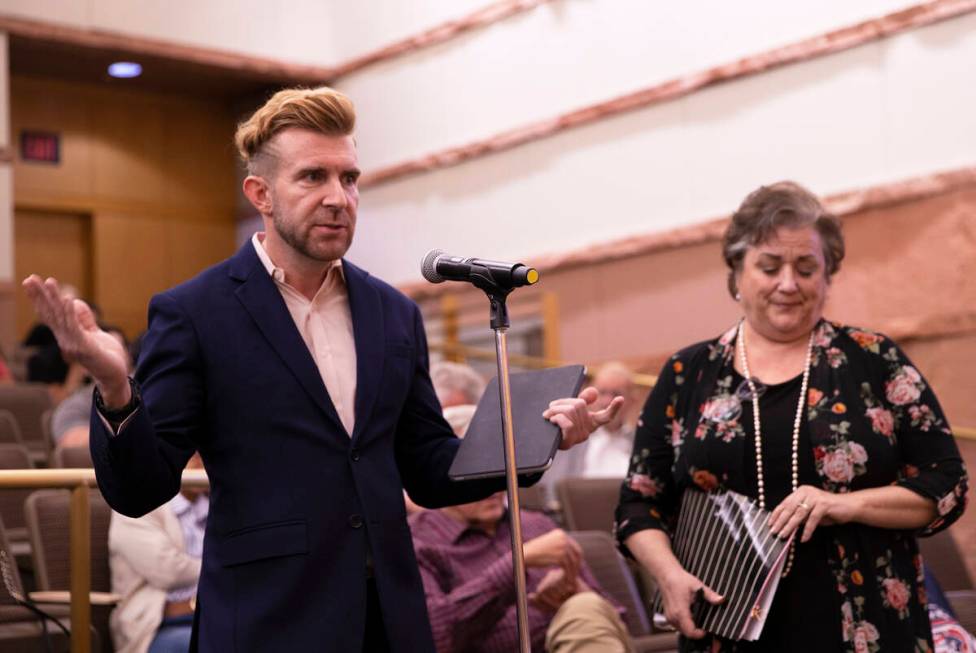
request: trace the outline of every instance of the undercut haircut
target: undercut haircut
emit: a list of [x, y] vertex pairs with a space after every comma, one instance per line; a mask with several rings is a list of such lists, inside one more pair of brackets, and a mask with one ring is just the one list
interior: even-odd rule
[[269, 161], [274, 158], [268, 143], [280, 132], [290, 128], [306, 129], [330, 136], [347, 136], [353, 133], [355, 126], [355, 110], [352, 101], [345, 95], [331, 88], [323, 86], [314, 89], [296, 88], [278, 91], [246, 120], [238, 125], [235, 137], [235, 146], [249, 174], [267, 174]]
[[826, 210], [815, 195], [799, 184], [791, 181], [782, 181], [766, 186], [762, 186], [748, 195], [733, 215], [723, 237], [722, 254], [728, 269], [728, 290], [734, 299], [738, 292], [736, 278], [742, 267], [743, 260], [748, 249], [767, 242], [781, 226], [790, 229], [813, 227], [821, 237], [827, 282], [838, 271], [845, 254], [845, 245], [841, 229], [841, 221]]

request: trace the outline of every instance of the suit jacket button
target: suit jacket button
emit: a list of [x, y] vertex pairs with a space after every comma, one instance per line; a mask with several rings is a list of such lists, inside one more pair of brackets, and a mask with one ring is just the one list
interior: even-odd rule
[[359, 461], [360, 459], [360, 454], [359, 450], [354, 448], [351, 452], [351, 459], [354, 461]]
[[363, 524], [363, 519], [361, 515], [357, 514], [351, 514], [348, 519], [348, 524], [353, 528], [361, 528]]

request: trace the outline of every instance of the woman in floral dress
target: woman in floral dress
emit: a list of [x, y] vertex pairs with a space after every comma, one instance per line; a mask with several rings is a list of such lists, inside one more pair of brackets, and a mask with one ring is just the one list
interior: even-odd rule
[[[681, 651], [853, 651], [916, 652], [933, 650], [925, 604], [922, 565], [915, 538], [937, 532], [956, 520], [965, 506], [966, 473], [947, 422], [927, 382], [897, 346], [883, 335], [827, 321], [821, 316], [829, 284], [845, 253], [839, 224], [807, 190], [789, 181], [753, 191], [735, 214], [724, 238], [723, 253], [730, 270], [729, 289], [743, 310], [743, 320], [716, 339], [691, 346], [673, 355], [664, 367], [638, 422], [634, 451], [617, 512], [616, 530], [623, 549], [648, 569], [661, 589], [667, 620], [681, 631]], [[703, 632], [693, 622], [689, 607], [703, 582], [682, 568], [672, 552], [670, 538], [683, 492], [692, 486], [705, 491], [728, 489], [764, 501], [773, 530], [785, 538], [796, 533], [789, 573], [782, 578], [758, 642], [730, 641]], [[715, 604], [724, 599], [705, 586], [704, 598]]]

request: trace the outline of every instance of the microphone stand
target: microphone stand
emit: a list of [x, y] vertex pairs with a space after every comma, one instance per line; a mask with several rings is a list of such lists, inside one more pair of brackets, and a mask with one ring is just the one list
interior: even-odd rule
[[490, 302], [490, 324], [495, 333], [495, 340], [503, 434], [504, 454], [514, 577], [516, 592], [516, 607], [519, 653], [531, 653], [531, 644], [528, 620], [526, 580], [517, 473], [507, 342], [507, 331], [510, 325], [506, 299], [511, 290], [487, 281], [474, 284], [486, 292]]

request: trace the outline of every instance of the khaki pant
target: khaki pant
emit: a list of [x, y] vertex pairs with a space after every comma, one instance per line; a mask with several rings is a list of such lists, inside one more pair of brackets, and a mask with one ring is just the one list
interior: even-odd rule
[[634, 653], [634, 648], [624, 624], [614, 607], [610, 603], [594, 592], [583, 592], [570, 597], [559, 609], [554, 616], [547, 630], [546, 649], [549, 653]]

